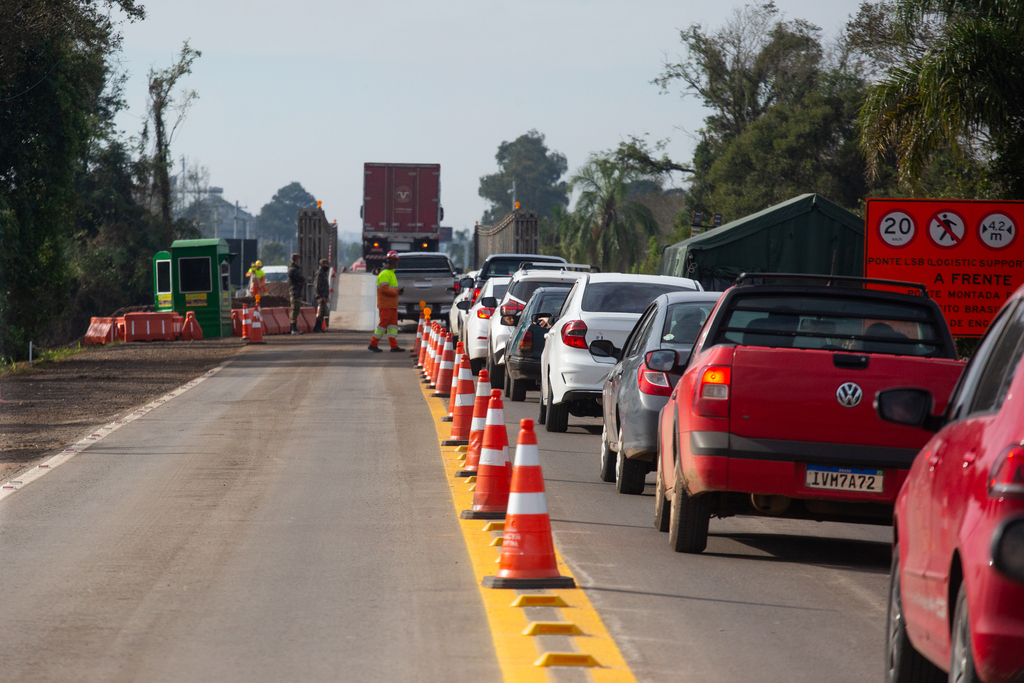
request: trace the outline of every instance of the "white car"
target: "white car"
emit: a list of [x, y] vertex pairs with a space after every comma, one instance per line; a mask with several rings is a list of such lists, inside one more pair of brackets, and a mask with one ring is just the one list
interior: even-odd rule
[[[456, 339], [461, 340], [463, 327], [468, 316], [468, 312], [460, 309], [457, 306], [458, 302], [465, 300], [472, 300], [474, 289], [473, 285], [469, 283], [469, 286], [462, 286], [456, 295], [449, 312], [448, 320], [449, 324], [448, 327], [450, 331]], [[479, 271], [472, 271], [456, 278], [460, 284], [467, 280], [474, 281]]]
[[524, 309], [527, 302], [536, 289], [547, 286], [570, 286], [587, 271], [592, 270], [590, 266], [554, 263], [547, 266], [535, 269], [529, 268], [517, 271], [513, 274], [504, 297], [499, 300], [498, 311], [490, 317], [488, 332], [488, 348], [486, 363], [492, 387], [505, 387], [505, 352], [507, 342], [515, 326], [513, 316]]
[[592, 355], [589, 346], [595, 340], [605, 339], [620, 348], [647, 306], [658, 296], [673, 291], [704, 291], [699, 282], [690, 279], [666, 276], [611, 273], [583, 274], [574, 285], [545, 338], [545, 345], [541, 360], [541, 388], [539, 421], [550, 432], [565, 432], [569, 414], [579, 417], [601, 417], [600, 401], [605, 380], [617, 362], [613, 357]]
[[459, 303], [457, 307], [467, 310], [468, 314], [463, 327], [462, 339], [466, 353], [469, 357], [472, 371], [475, 376], [485, 366], [488, 346], [488, 327], [491, 316], [495, 313], [497, 301], [503, 297], [511, 278], [507, 277], [492, 277], [485, 282], [476, 301], [472, 303], [467, 299]]

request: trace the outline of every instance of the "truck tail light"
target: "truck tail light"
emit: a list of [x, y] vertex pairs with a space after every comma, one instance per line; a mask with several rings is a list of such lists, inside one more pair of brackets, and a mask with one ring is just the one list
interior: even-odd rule
[[1024, 498], [1024, 446], [1017, 445], [1006, 448], [997, 458], [990, 471], [988, 481], [988, 492], [990, 498], [1010, 497], [1015, 498]]
[[586, 339], [587, 327], [584, 321], [580, 320], [573, 320], [564, 324], [561, 330], [561, 341], [567, 346], [580, 349], [587, 349]]
[[731, 372], [731, 366], [708, 366], [702, 371], [701, 376], [697, 384], [697, 390], [694, 395], [692, 408], [695, 415], [709, 417], [729, 417], [729, 407]]
[[515, 301], [509, 300], [505, 305], [501, 306], [501, 316], [512, 316], [525, 309], [525, 304]]
[[533, 350], [533, 334], [532, 330], [527, 330], [522, 337], [519, 344], [519, 353], [522, 355], [531, 355]]
[[654, 371], [647, 368], [645, 364], [641, 364], [638, 369], [638, 384], [640, 392], [648, 395], [661, 396], [667, 396], [671, 394], [671, 387], [667, 373]]

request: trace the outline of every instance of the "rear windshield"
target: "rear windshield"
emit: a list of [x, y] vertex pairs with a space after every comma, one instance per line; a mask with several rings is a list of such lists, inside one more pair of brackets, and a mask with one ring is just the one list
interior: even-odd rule
[[493, 285], [492, 293], [488, 296], [492, 296], [500, 301], [505, 294], [507, 290], [508, 286], [507, 284], [502, 284], [498, 285]]
[[511, 259], [497, 259], [490, 262], [481, 274], [481, 279], [488, 279], [492, 277], [510, 276], [519, 270], [519, 265], [524, 262], [556, 262], [560, 263], [565, 261], [558, 259], [546, 259], [535, 256], [525, 255]]
[[943, 344], [929, 309], [909, 303], [848, 299], [807, 295], [769, 295], [736, 298], [719, 334], [719, 340], [750, 346], [854, 351], [900, 355], [927, 356], [943, 355]]
[[560, 286], [564, 286], [565, 282], [537, 281], [518, 281], [511, 287], [510, 295], [522, 302], [526, 302], [538, 288], [543, 287]]
[[265, 274], [265, 278], [266, 282], [285, 282], [287, 279], [287, 274], [282, 272], [270, 272]]
[[396, 272], [410, 271], [437, 270], [451, 271], [450, 265], [448, 259], [442, 256], [424, 256], [420, 257], [402, 257], [395, 269]]
[[582, 311], [641, 314], [654, 299], [663, 294], [676, 291], [692, 291], [692, 289], [684, 286], [638, 282], [602, 282], [589, 284], [584, 292], [581, 304]]
[[674, 304], [668, 307], [662, 334], [662, 343], [672, 345], [692, 345], [705, 321], [717, 302], [708, 300], [707, 302], [690, 302]]
[[569, 288], [557, 291], [543, 294], [536, 303], [533, 312], [536, 314], [547, 314], [554, 315], [560, 310], [568, 294]]

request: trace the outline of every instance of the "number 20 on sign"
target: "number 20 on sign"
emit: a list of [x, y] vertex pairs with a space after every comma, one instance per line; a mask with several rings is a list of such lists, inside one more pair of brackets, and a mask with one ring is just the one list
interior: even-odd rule
[[928, 294], [942, 308], [954, 336], [967, 337], [981, 336], [1002, 304], [1024, 281], [1024, 241], [1017, 239], [1019, 230], [1024, 224], [1024, 202], [1001, 202], [945, 200], [868, 199], [865, 221], [865, 277], [917, 282], [927, 286]]

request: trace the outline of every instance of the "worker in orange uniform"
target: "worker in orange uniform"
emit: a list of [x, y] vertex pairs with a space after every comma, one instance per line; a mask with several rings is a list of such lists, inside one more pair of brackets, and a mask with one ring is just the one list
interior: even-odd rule
[[404, 290], [398, 286], [395, 270], [399, 262], [399, 254], [393, 250], [386, 255], [384, 266], [377, 277], [377, 306], [379, 310], [379, 321], [368, 348], [372, 352], [381, 352], [378, 346], [380, 339], [384, 336], [386, 331], [391, 351], [395, 353], [405, 351], [397, 344], [398, 322], [398, 312], [399, 296]]
[[262, 269], [262, 262], [258, 260], [252, 264], [247, 274], [250, 278], [250, 282], [251, 292], [254, 298], [256, 306], [260, 306], [261, 295], [267, 292], [265, 273]]

